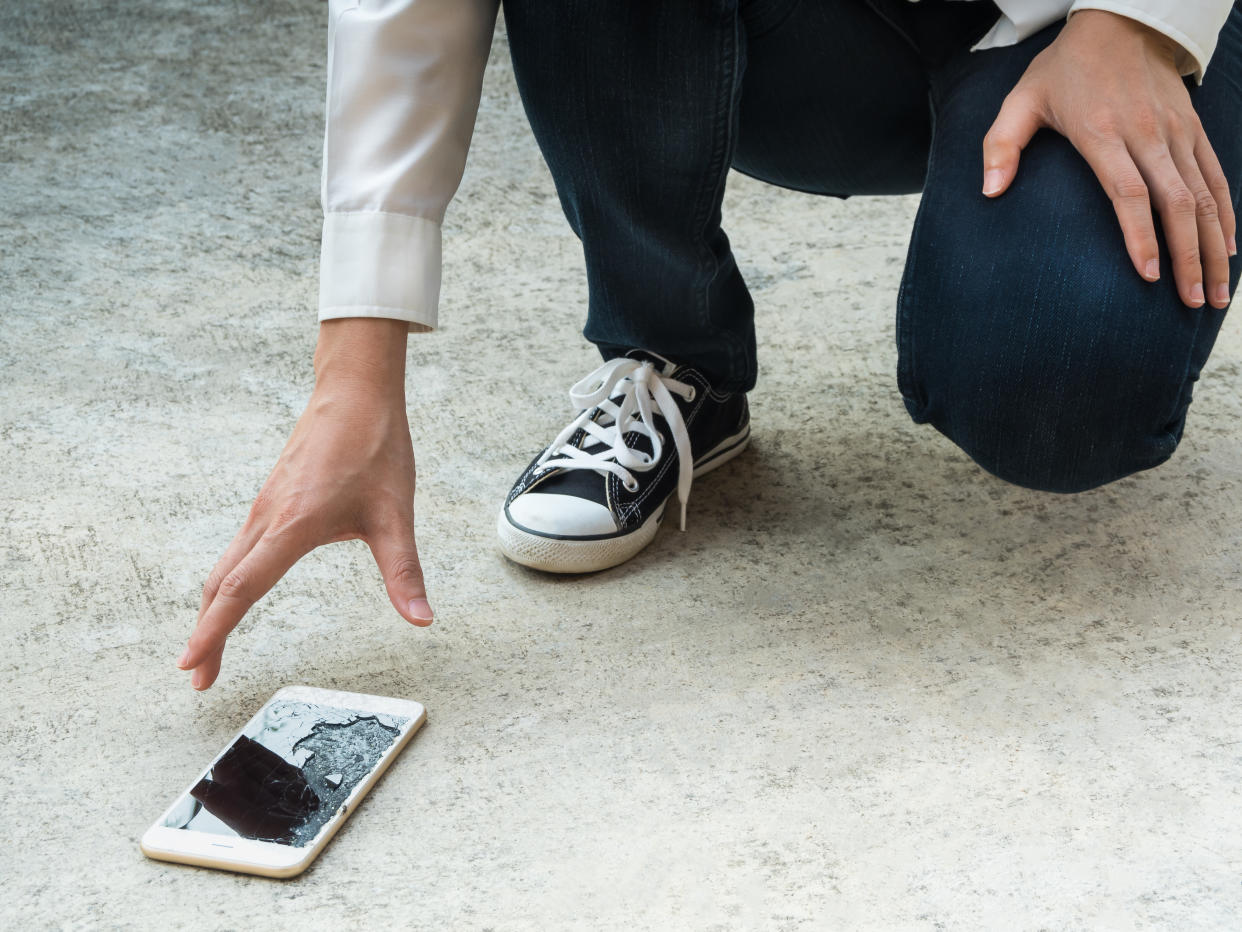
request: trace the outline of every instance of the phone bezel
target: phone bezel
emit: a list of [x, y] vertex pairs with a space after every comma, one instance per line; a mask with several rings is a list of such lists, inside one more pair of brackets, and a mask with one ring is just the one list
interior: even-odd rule
[[[288, 686], [277, 691], [225, 744], [196, 778], [170, 804], [143, 835], [140, 844], [143, 853], [152, 858], [276, 877], [289, 877], [301, 872], [311, 863], [426, 719], [425, 707], [414, 701], [305, 686]], [[312, 842], [302, 847], [170, 827], [163, 824], [175, 808], [194, 786], [209, 773], [219, 759], [256, 721], [266, 708], [276, 701], [303, 701], [354, 712], [399, 716], [408, 719], [399, 734], [365, 779], [356, 786]]]

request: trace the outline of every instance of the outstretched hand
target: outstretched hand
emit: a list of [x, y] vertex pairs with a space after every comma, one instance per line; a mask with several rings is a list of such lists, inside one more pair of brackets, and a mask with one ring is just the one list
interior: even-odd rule
[[348, 319], [323, 322], [315, 362], [317, 387], [243, 525], [207, 579], [196, 624], [177, 666], [193, 671], [191, 685], [206, 690], [217, 678], [227, 637], [253, 605], [307, 552], [325, 543], [361, 538], [370, 546], [395, 609], [409, 622], [426, 627], [432, 620], [414, 537], [413, 514], [415, 470], [404, 397], [405, 322], [379, 319]]
[[1065, 136], [1085, 158], [1111, 199], [1135, 270], [1149, 282], [1160, 278], [1160, 260], [1153, 218], [1153, 206], [1161, 220], [1180, 297], [1188, 307], [1201, 307], [1206, 300], [1219, 309], [1229, 304], [1228, 256], [1236, 255], [1236, 224], [1227, 181], [1175, 64], [1177, 46], [1166, 36], [1136, 21], [1105, 11], [1083, 10], [1073, 14], [1053, 43], [1036, 57], [1008, 96], [983, 142], [984, 194], [995, 198], [1006, 191], [1017, 171], [1020, 153], [1038, 129], [1048, 126]]

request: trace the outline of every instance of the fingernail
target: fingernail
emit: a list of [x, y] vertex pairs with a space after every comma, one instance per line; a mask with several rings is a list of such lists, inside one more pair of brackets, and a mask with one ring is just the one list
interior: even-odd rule
[[201, 689], [202, 675], [200, 670], [196, 669], [192, 675], [191, 684], [192, 688], [197, 690]]
[[1004, 172], [998, 169], [990, 169], [984, 175], [983, 194], [989, 196], [999, 191], [1003, 183], [1004, 177]]
[[1229, 256], [1237, 256], [1237, 250], [1236, 237], [1230, 236], [1227, 240], [1227, 248]]
[[433, 613], [428, 601], [424, 598], [417, 598], [409, 601], [407, 608], [412, 617], [421, 621], [432, 621], [433, 617]]
[[1230, 298], [1228, 285], [1224, 283], [1217, 285], [1215, 301], [1219, 304], [1227, 304]]
[[177, 662], [177, 666], [184, 669], [190, 657], [190, 649], [187, 647]]
[[1145, 271], [1145, 277], [1150, 281], [1155, 281], [1159, 279], [1159, 261], [1156, 259], [1152, 259], [1147, 263]]
[[1204, 291], [1201, 283], [1196, 282], [1190, 290], [1190, 298], [1192, 302], [1197, 305], [1203, 303], [1204, 299]]

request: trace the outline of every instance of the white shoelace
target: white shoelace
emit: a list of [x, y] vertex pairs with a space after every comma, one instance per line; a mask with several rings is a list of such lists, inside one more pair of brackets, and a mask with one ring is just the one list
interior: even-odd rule
[[[664, 438], [654, 423], [653, 403], [668, 424], [679, 460], [678, 496], [681, 507], [680, 527], [685, 530], [686, 508], [693, 476], [692, 450], [688, 432], [673, 393], [690, 402], [695, 396], [695, 387], [661, 375], [651, 362], [620, 356], [609, 361], [570, 388], [571, 401], [577, 414], [539, 458], [537, 465], [540, 471], [555, 469], [593, 469], [602, 476], [610, 473], [618, 477], [629, 492], [637, 492], [638, 484], [632, 473], [649, 471], [660, 462], [664, 451]], [[567, 442], [580, 428], [605, 447], [590, 453]], [[625, 437], [632, 431], [650, 438], [653, 452], [649, 455], [626, 446]], [[593, 419], [597, 408], [604, 413], [606, 424]], [[620, 405], [610, 400], [619, 393], [623, 396]]]

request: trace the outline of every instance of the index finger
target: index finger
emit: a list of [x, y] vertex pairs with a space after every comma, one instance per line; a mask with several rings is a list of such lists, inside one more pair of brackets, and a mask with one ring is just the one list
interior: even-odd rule
[[203, 590], [198, 615], [199, 620], [215, 596], [220, 580], [248, 554], [264, 531], [263, 527], [248, 520], [235, 536], [208, 575]]
[[[262, 598], [309, 549], [301, 546], [287, 534], [266, 533], [253, 548], [221, 581], [210, 604], [200, 617], [190, 637], [182, 665], [183, 669], [194, 669], [223, 650], [225, 640], [255, 602]], [[214, 669], [204, 669], [194, 682], [195, 688], [205, 688], [213, 682], [219, 666], [213, 665]]]

